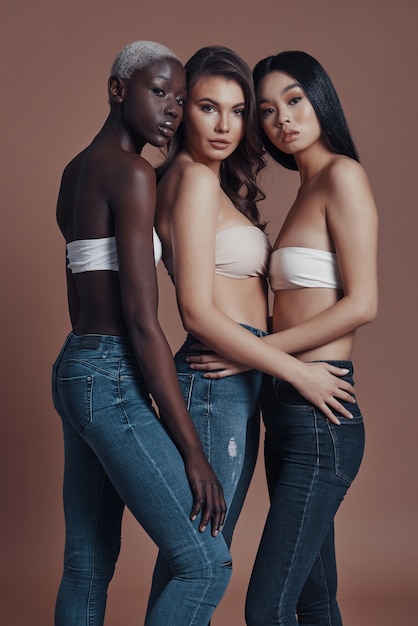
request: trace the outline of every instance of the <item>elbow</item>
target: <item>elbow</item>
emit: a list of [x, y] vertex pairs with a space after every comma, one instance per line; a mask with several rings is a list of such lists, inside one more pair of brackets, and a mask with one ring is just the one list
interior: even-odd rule
[[377, 298], [373, 298], [363, 302], [358, 306], [357, 313], [358, 326], [366, 325], [372, 322], [376, 319], [378, 311], [378, 305]]
[[203, 308], [196, 309], [193, 307], [183, 306], [179, 305], [179, 311], [182, 321], [184, 329], [189, 333], [197, 337], [202, 334], [202, 329], [205, 328], [205, 324], [202, 318], [202, 314]]
[[189, 333], [195, 336], [199, 335], [199, 327], [201, 330], [202, 326], [199, 323], [197, 317], [189, 313], [185, 313], [181, 312], [181, 317], [184, 329]]

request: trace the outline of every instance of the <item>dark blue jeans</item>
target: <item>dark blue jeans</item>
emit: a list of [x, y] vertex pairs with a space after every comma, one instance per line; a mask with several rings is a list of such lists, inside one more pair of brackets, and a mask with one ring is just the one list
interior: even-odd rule
[[[253, 570], [247, 595], [246, 618], [248, 626], [270, 626], [303, 624], [307, 626], [341, 626], [342, 622], [336, 598], [337, 584], [334, 538], [334, 518], [339, 506], [358, 471], [364, 451], [364, 429], [362, 416], [357, 404], [348, 406], [355, 417], [351, 420], [342, 418], [340, 427], [330, 423], [322, 413], [310, 404], [289, 384], [279, 379], [270, 380], [266, 387], [262, 405], [263, 417], [266, 429], [265, 448], [265, 465], [271, 504]], [[330, 361], [337, 366], [349, 368], [350, 372], [345, 378], [353, 384], [353, 369], [350, 361]]]
[[181, 456], [152, 407], [151, 400], [129, 342], [126, 338], [96, 335], [75, 336], [70, 334], [53, 368], [53, 401], [63, 423], [65, 454], [64, 485], [64, 501], [66, 532], [64, 571], [56, 603], [55, 626], [103, 626], [107, 592], [119, 553], [122, 516], [125, 504], [162, 552], [170, 566], [172, 577], [147, 617], [146, 626], [206, 626], [231, 577], [231, 558], [223, 536], [212, 537], [208, 528], [203, 534], [198, 531], [198, 522], [191, 522], [192, 495]]
[[[192, 371], [185, 359], [190, 354], [197, 355], [197, 351], [192, 351], [191, 346], [199, 341], [189, 334], [187, 339], [175, 357], [176, 368], [186, 404], [201, 439], [206, 454], [223, 487], [225, 499], [228, 507], [227, 515], [222, 534], [227, 545], [231, 544], [233, 532], [244, 502], [254, 470], [258, 449], [260, 422], [260, 398], [262, 389], [263, 375], [260, 371], [252, 370], [236, 375], [217, 380], [204, 379], [204, 372]], [[172, 575], [164, 556], [160, 553], [157, 560], [148, 610], [150, 610]], [[242, 325], [250, 332], [260, 337], [266, 333], [250, 326]]]

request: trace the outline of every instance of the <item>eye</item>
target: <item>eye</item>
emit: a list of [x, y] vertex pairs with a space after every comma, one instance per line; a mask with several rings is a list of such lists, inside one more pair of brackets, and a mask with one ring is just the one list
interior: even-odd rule
[[152, 89], [153, 93], [159, 97], [161, 97], [165, 96], [165, 91], [162, 89], [157, 87]]
[[295, 96], [289, 101], [289, 105], [294, 105], [301, 101], [302, 97], [300, 96]]
[[243, 116], [245, 112], [245, 109], [243, 108], [239, 108], [234, 110], [234, 114], [238, 116]]
[[262, 117], [266, 117], [272, 115], [274, 112], [275, 111], [273, 107], [271, 107], [264, 109], [260, 109], [260, 113]]
[[176, 100], [177, 104], [182, 107], [184, 107], [185, 103], [185, 98], [183, 97], [177, 97]]
[[210, 113], [215, 111], [215, 110], [213, 106], [209, 104], [203, 104], [201, 107], [201, 109], [202, 111]]

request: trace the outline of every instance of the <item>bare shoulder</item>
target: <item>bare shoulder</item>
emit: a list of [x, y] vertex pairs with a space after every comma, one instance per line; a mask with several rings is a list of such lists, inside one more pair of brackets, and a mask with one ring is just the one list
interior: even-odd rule
[[156, 179], [155, 170], [146, 159], [139, 155], [131, 152], [121, 151], [117, 158], [114, 159], [113, 166], [115, 176], [118, 180], [127, 184], [132, 183], [134, 184], [140, 182], [155, 185]]
[[330, 191], [336, 191], [340, 189], [354, 185], [368, 185], [368, 178], [364, 168], [360, 163], [351, 158], [341, 155], [337, 155], [332, 160], [324, 171], [324, 179]]
[[181, 198], [183, 204], [185, 196], [188, 200], [192, 200], [198, 194], [200, 199], [211, 197], [215, 195], [219, 195], [220, 189], [219, 179], [216, 174], [209, 169], [206, 165], [192, 161], [188, 159], [177, 158], [164, 175], [159, 184], [158, 189], [158, 193], [159, 197], [170, 201], [170, 205], [175, 200]]
[[187, 161], [179, 164], [179, 167], [177, 173], [177, 178], [181, 186], [193, 187], [197, 185], [201, 186], [203, 185], [206, 189], [211, 187], [215, 189], [219, 189], [219, 180], [216, 174], [210, 170], [207, 166], [201, 163]]
[[324, 188], [326, 191], [326, 209], [329, 217], [345, 216], [349, 218], [359, 214], [363, 216], [374, 216], [376, 212], [376, 208], [371, 187], [365, 170], [361, 164], [350, 158], [338, 155], [329, 165], [324, 173]]

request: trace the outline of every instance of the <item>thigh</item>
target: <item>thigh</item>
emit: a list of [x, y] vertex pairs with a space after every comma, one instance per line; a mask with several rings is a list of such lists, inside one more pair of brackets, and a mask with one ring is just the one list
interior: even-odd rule
[[223, 487], [226, 501], [230, 507], [244, 467], [247, 475], [243, 482], [248, 482], [252, 476], [257, 449], [259, 428], [259, 406], [262, 378], [262, 373], [253, 370], [239, 375], [217, 380], [205, 379], [201, 373], [192, 373], [184, 359], [187, 353], [184, 347], [175, 357], [179, 380], [186, 404], [203, 444], [205, 452]]
[[64, 465], [64, 474], [63, 495], [66, 529], [65, 564], [76, 569], [91, 571], [95, 561], [98, 575], [103, 568], [99, 563], [108, 563], [112, 570], [119, 554], [120, 546], [121, 523], [124, 505], [106, 473], [101, 463], [92, 449], [75, 430], [71, 424], [63, 422], [65, 460]]

